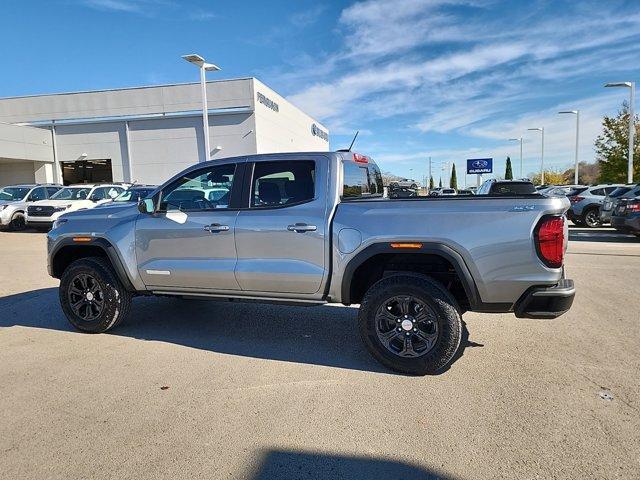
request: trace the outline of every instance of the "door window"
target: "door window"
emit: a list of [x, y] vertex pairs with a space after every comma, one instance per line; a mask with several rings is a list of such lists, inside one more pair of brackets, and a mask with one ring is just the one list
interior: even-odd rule
[[53, 196], [56, 192], [60, 190], [60, 188], [58, 187], [46, 187], [46, 191], [48, 196], [49, 197]]
[[236, 164], [226, 164], [189, 172], [163, 190], [161, 194], [160, 211], [200, 211], [229, 208], [229, 201], [236, 168]]
[[33, 189], [30, 195], [29, 196], [29, 200], [34, 201], [42, 200], [47, 198], [46, 192], [44, 187], [38, 187], [34, 189]]
[[299, 204], [313, 200], [315, 195], [315, 161], [300, 160], [296, 161], [261, 162], [255, 164], [252, 184], [251, 207], [263, 208], [285, 206]]

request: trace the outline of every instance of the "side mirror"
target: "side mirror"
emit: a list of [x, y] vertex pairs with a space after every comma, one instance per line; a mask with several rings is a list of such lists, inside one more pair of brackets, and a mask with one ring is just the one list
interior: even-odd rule
[[138, 209], [140, 213], [147, 214], [153, 214], [155, 211], [155, 203], [153, 198], [148, 198], [144, 199], [141, 199], [138, 203]]

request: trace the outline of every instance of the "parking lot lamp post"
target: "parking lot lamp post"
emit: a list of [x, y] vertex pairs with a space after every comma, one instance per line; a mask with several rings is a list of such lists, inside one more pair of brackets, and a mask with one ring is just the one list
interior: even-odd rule
[[540, 185], [544, 185], [544, 127], [538, 127], [534, 128], [530, 128], [527, 130], [534, 131], [540, 131], [541, 133], [541, 181]]
[[576, 127], [575, 148], [575, 155], [574, 180], [574, 184], [578, 184], [579, 153], [579, 126], [580, 110], [571, 110], [569, 111], [561, 111], [557, 113], [562, 114], [572, 114], [576, 115]]
[[524, 178], [523, 175], [523, 137], [518, 137], [520, 138], [512, 138], [508, 140], [511, 141], [519, 141], [520, 145], [520, 178]]
[[206, 77], [205, 75], [206, 71], [220, 71], [219, 67], [213, 64], [205, 62], [204, 58], [197, 54], [191, 54], [182, 56], [183, 59], [199, 67], [200, 71], [200, 78], [202, 99], [203, 121], [203, 128], [205, 147], [205, 161], [210, 159], [211, 152], [209, 132], [208, 111], [206, 88]]
[[630, 89], [629, 118], [628, 160], [628, 176], [627, 183], [633, 183], [633, 154], [635, 126], [634, 125], [635, 82], [616, 82], [605, 84], [605, 87], [624, 87]]

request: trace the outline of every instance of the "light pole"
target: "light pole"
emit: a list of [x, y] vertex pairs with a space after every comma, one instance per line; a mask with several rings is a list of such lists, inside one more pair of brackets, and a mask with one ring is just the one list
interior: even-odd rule
[[541, 133], [541, 185], [544, 185], [544, 127], [537, 127], [535, 128], [530, 128], [527, 130], [534, 131], [540, 131]]
[[628, 176], [627, 183], [633, 183], [633, 159], [634, 135], [635, 131], [634, 122], [634, 111], [635, 89], [635, 82], [616, 82], [614, 83], [606, 83], [604, 87], [625, 87], [630, 89], [629, 118], [629, 133], [628, 156]]
[[518, 137], [520, 138], [512, 138], [508, 140], [511, 141], [519, 141], [520, 145], [520, 178], [524, 178], [523, 173], [523, 137]]
[[575, 149], [575, 156], [574, 179], [574, 184], [578, 184], [579, 153], [579, 126], [580, 110], [571, 110], [569, 111], [561, 111], [557, 113], [562, 114], [572, 114], [576, 115], [576, 128]]
[[205, 161], [210, 159], [211, 152], [209, 132], [208, 111], [206, 88], [206, 82], [205, 71], [219, 71], [220, 69], [217, 65], [205, 62], [204, 58], [197, 54], [190, 54], [182, 56], [183, 59], [199, 67], [200, 71], [200, 78], [202, 99], [203, 121], [203, 130], [205, 146]]

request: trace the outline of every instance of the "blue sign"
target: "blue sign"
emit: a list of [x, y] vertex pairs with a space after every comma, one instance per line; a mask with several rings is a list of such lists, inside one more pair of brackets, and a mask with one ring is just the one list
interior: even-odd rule
[[484, 158], [482, 159], [467, 159], [467, 174], [477, 174], [492, 173], [492, 166], [493, 158]]

